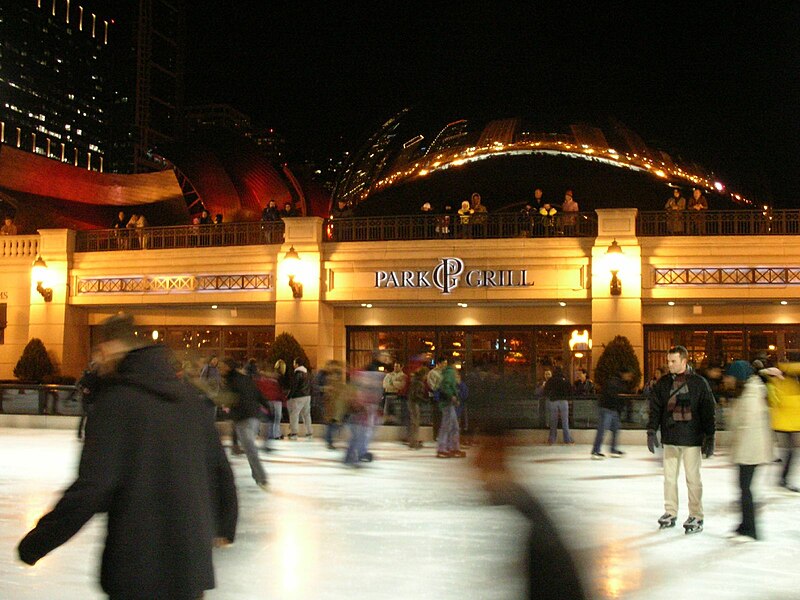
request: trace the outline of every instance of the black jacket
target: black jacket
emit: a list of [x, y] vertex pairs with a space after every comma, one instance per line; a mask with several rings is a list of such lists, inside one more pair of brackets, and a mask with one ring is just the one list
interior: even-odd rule
[[294, 370], [292, 377], [290, 390], [288, 394], [288, 398], [297, 398], [311, 395], [311, 387], [309, 373], [305, 367], [299, 367]]
[[226, 385], [231, 392], [235, 394], [237, 398], [237, 402], [231, 406], [230, 414], [233, 421], [239, 421], [247, 419], [259, 417], [261, 405], [269, 410], [268, 402], [263, 397], [254, 381], [249, 377], [235, 370], [231, 370], [225, 379]]
[[614, 375], [607, 380], [601, 391], [599, 402], [599, 407], [614, 410], [621, 413], [626, 407], [628, 401], [619, 395], [623, 394], [630, 393], [629, 385], [618, 375]]
[[96, 513], [108, 513], [106, 545], [102, 557], [101, 586], [112, 597], [160, 599], [195, 598], [215, 585], [212, 564], [213, 537], [234, 538], [237, 516], [237, 500], [232, 473], [215, 429], [213, 413], [194, 389], [177, 378], [168, 361], [167, 350], [157, 345], [132, 351], [123, 358], [114, 376], [105, 378], [98, 388], [93, 412], [89, 415], [77, 479], [65, 492], [57, 504], [18, 545], [19, 557], [31, 565], [74, 535]]
[[544, 386], [543, 393], [550, 400], [562, 400], [571, 397], [573, 392], [571, 385], [561, 371], [556, 371]]
[[649, 399], [649, 416], [647, 429], [654, 431], [661, 429], [661, 443], [679, 446], [702, 446], [704, 436], [713, 436], [715, 432], [715, 402], [707, 381], [701, 376], [691, 372], [687, 376], [686, 385], [689, 393], [678, 396], [678, 401], [689, 405], [692, 415], [691, 420], [676, 422], [667, 407], [674, 376], [670, 374], [661, 377], [653, 387]]

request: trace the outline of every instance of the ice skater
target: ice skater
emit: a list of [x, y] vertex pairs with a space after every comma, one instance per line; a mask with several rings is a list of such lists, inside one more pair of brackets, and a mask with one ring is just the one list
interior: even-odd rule
[[664, 452], [663, 460], [665, 513], [657, 520], [661, 528], [675, 527], [678, 511], [678, 488], [677, 479], [682, 461], [684, 466], [689, 500], [689, 517], [683, 524], [686, 534], [697, 533], [703, 530], [702, 482], [700, 472], [701, 456], [709, 458], [714, 454], [715, 432], [715, 402], [707, 381], [688, 368], [688, 350], [681, 345], [668, 349], [667, 360], [669, 374], [662, 377], [654, 386], [650, 396], [649, 417], [647, 429], [647, 443], [649, 451], [653, 454], [658, 444], [656, 433], [660, 429]]

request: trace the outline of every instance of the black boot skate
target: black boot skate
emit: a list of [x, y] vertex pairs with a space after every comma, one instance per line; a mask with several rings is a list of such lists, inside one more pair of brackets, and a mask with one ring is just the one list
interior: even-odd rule
[[661, 529], [670, 528], [676, 526], [676, 517], [668, 513], [663, 514], [658, 520], [659, 525]]
[[698, 533], [703, 531], [703, 520], [695, 517], [689, 517], [683, 524], [683, 526], [687, 535], [689, 534]]

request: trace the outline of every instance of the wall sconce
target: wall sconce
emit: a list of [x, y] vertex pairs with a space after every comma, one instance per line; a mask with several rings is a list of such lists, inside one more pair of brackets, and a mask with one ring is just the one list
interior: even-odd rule
[[47, 265], [39, 254], [33, 264], [32, 271], [33, 280], [37, 282], [36, 290], [43, 298], [45, 302], [51, 302], [53, 298], [53, 292], [52, 288], [45, 288], [42, 283], [47, 279], [48, 272]]
[[301, 282], [295, 280], [298, 274], [298, 270], [300, 266], [300, 257], [292, 245], [284, 258], [284, 268], [289, 278], [289, 285], [293, 293], [293, 297], [298, 299], [303, 297], [303, 286]]
[[610, 295], [615, 296], [621, 295], [621, 282], [618, 276], [623, 256], [623, 253], [621, 248], [615, 239], [614, 239], [608, 249], [606, 255], [612, 276], [610, 284]]

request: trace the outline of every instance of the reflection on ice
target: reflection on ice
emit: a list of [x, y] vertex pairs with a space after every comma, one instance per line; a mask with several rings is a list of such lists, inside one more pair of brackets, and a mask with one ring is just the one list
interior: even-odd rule
[[[214, 551], [217, 589], [206, 594], [206, 600], [259, 598], [395, 600], [401, 598], [448, 600], [507, 600], [524, 598], [525, 582], [521, 568], [529, 523], [512, 509], [491, 504], [471, 465], [477, 450], [471, 447], [467, 461], [437, 460], [431, 447], [413, 452], [398, 444], [375, 443], [376, 462], [356, 471], [340, 465], [342, 451], [327, 451], [322, 441], [276, 443], [276, 452], [262, 456], [273, 492], [265, 493], [253, 485], [246, 459], [231, 457], [240, 494], [240, 526], [235, 545]], [[592, 598], [636, 600], [797, 598], [796, 565], [800, 557], [799, 497], [780, 490], [775, 484], [778, 466], [764, 466], [755, 484], [764, 540], [750, 545], [734, 545], [724, 536], [737, 524], [738, 513], [730, 508], [737, 497], [736, 473], [723, 454], [703, 463], [706, 530], [689, 537], [679, 528], [658, 532], [656, 520], [664, 507], [659, 462], [642, 447], [626, 447], [627, 457], [613, 461], [590, 461], [588, 446], [521, 447], [514, 450], [514, 469], [550, 512], [582, 569]], [[79, 448], [72, 431], [37, 431], [0, 429], [0, 536], [5, 551], [0, 554], [0, 597], [15, 600], [91, 600], [103, 598], [97, 583], [103, 519], [95, 518], [77, 536], [30, 569], [17, 561], [13, 551], [19, 539], [52, 504], [74, 475]], [[686, 499], [683, 487], [679, 520], [686, 517]]]

